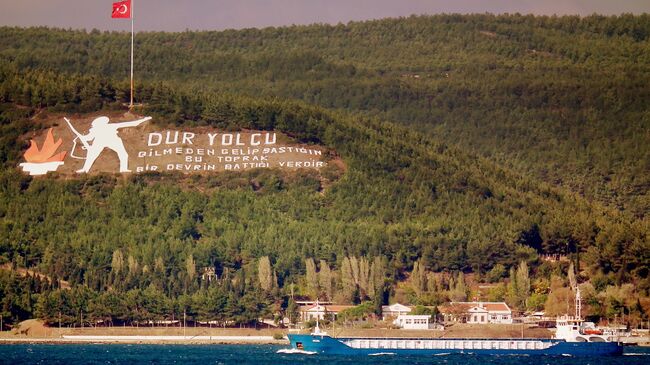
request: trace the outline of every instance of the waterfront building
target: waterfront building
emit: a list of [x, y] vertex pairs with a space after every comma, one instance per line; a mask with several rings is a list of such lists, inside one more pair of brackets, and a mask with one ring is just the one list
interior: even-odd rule
[[498, 324], [513, 324], [513, 318], [512, 311], [505, 302], [452, 302], [447, 305], [438, 307], [443, 317], [445, 322], [485, 324], [489, 323]]

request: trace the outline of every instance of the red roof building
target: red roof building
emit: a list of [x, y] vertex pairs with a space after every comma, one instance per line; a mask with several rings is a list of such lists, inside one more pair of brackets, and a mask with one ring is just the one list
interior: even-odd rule
[[487, 323], [508, 324], [512, 324], [513, 320], [512, 311], [505, 302], [452, 302], [447, 305], [438, 307], [446, 322], [471, 323], [485, 324]]
[[318, 318], [320, 320], [326, 319], [331, 320], [335, 320], [337, 316], [341, 311], [354, 307], [350, 305], [320, 305], [314, 305], [300, 306], [299, 311], [300, 311], [301, 321], [304, 322]]

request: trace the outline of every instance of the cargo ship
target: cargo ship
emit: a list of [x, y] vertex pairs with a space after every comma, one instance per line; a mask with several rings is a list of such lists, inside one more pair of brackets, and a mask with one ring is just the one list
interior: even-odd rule
[[544, 355], [567, 356], [613, 356], [622, 354], [623, 348], [617, 337], [605, 335], [588, 330], [580, 316], [580, 295], [578, 290], [576, 297], [576, 316], [565, 316], [556, 318], [556, 331], [554, 337], [549, 339], [521, 338], [513, 339], [449, 338], [402, 338], [398, 337], [354, 338], [348, 338], [332, 337], [319, 329], [318, 321], [314, 331], [310, 334], [289, 334], [288, 336], [293, 352], [315, 354], [350, 355], [412, 355], [419, 356], [453, 354], [500, 355]]

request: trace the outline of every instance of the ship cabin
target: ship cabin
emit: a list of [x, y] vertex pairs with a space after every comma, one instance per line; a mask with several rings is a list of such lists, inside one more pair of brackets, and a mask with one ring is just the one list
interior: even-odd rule
[[599, 331], [594, 327], [587, 325], [580, 317], [565, 316], [556, 318], [556, 332], [554, 337], [557, 339], [563, 339], [569, 342], [604, 342], [617, 341], [617, 336], [609, 336]]

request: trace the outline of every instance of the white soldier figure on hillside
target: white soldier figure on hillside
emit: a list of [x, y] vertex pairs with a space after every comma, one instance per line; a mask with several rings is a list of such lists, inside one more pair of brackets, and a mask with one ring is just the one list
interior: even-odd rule
[[[120, 165], [120, 172], [132, 172], [128, 168], [128, 154], [125, 148], [122, 140], [118, 135], [118, 128], [135, 127], [151, 119], [151, 117], [147, 117], [137, 120], [129, 122], [113, 123], [109, 123], [109, 117], [103, 116], [93, 120], [88, 134], [82, 135], [76, 131], [68, 119], [65, 118], [73, 132], [77, 135], [77, 137], [82, 143], [87, 151], [87, 155], [83, 167], [76, 173], [88, 173], [94, 162], [105, 148], [109, 148], [117, 153]], [[88, 143], [93, 140], [92, 146]]]

